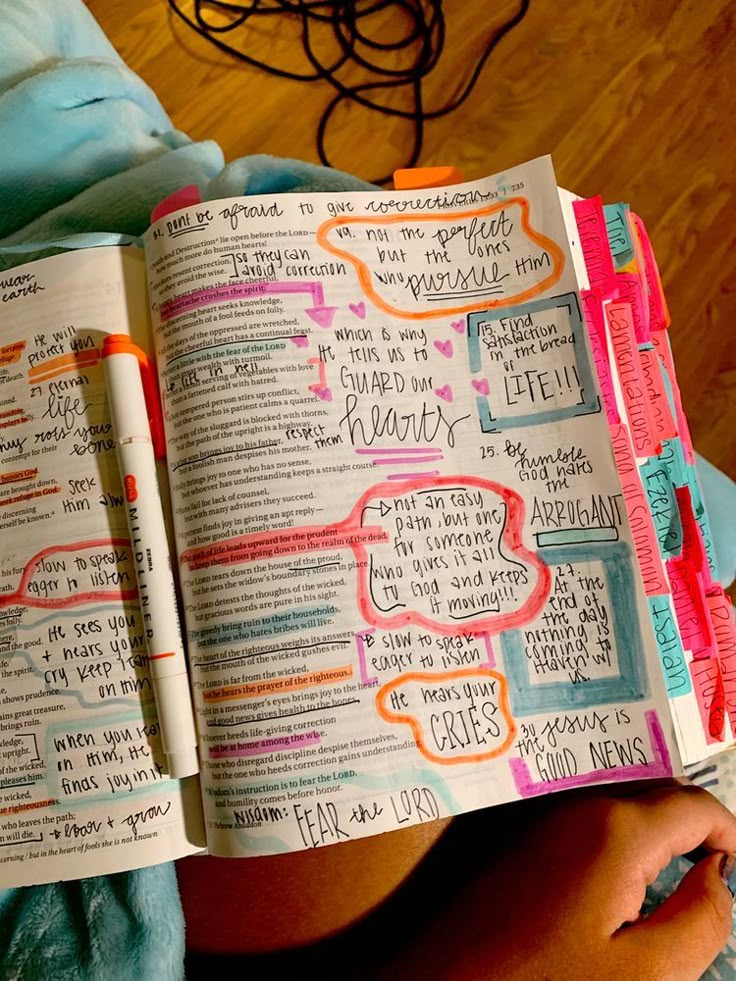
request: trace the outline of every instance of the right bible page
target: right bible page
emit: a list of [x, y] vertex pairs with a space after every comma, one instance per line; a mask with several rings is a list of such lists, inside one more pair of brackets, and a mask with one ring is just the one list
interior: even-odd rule
[[545, 157], [483, 181], [426, 191], [259, 196], [197, 205], [155, 222], [147, 237], [147, 263], [166, 428], [177, 547], [201, 748], [203, 799], [210, 851], [220, 855], [255, 855], [322, 846], [506, 801], [599, 782], [668, 776], [681, 766], [646, 595], [609, 434], [551, 163]]

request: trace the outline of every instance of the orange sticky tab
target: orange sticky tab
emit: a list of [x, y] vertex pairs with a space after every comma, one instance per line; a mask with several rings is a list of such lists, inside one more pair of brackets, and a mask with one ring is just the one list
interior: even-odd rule
[[405, 190], [426, 189], [451, 185], [463, 182], [462, 173], [455, 166], [437, 166], [431, 167], [399, 169], [395, 171], [393, 177], [395, 190]]
[[166, 442], [156, 370], [148, 355], [125, 334], [109, 334], [104, 337], [101, 353], [102, 359], [117, 354], [132, 354], [137, 358], [139, 365], [154, 453], [156, 459], [166, 459]]

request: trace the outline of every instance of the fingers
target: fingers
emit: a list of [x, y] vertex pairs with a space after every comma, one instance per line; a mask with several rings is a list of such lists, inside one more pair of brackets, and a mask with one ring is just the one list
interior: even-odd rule
[[631, 804], [639, 813], [637, 832], [641, 864], [647, 883], [651, 883], [672, 858], [690, 852], [700, 846], [712, 852], [736, 853], [736, 817], [708, 792], [694, 786], [661, 788], [637, 796]]
[[[700, 860], [684, 877], [677, 890], [646, 919], [622, 930], [613, 937], [612, 942], [617, 962], [623, 966], [637, 964], [638, 977], [676, 978], [680, 981], [700, 978], [726, 943], [731, 930], [733, 907], [732, 897], [719, 872], [724, 855], [716, 854]], [[621, 977], [630, 976], [622, 970]]]

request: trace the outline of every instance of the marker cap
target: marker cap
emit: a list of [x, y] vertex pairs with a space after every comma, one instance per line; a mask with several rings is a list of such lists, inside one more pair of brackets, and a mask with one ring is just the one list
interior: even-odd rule
[[166, 753], [169, 773], [172, 778], [184, 778], [198, 773], [200, 769], [199, 759], [196, 747], [192, 746], [178, 749], [170, 753]]
[[117, 439], [128, 438], [151, 439], [157, 460], [165, 458], [166, 452], [165, 436], [158, 385], [155, 367], [145, 352], [131, 341], [129, 335], [111, 334], [104, 337], [101, 353], [108, 385], [115, 384], [118, 392], [131, 393], [128, 399], [109, 400], [114, 432]]

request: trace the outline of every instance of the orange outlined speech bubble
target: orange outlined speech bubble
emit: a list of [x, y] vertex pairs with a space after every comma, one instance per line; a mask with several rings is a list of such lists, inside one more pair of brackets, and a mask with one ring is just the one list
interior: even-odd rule
[[510, 711], [507, 680], [504, 676], [488, 668], [472, 668], [439, 673], [414, 672], [401, 675], [382, 687], [375, 696], [378, 714], [387, 722], [408, 724], [421, 754], [432, 762], [445, 765], [480, 762], [500, 756], [510, 748], [516, 735], [516, 727]]
[[529, 201], [523, 197], [514, 197], [491, 205], [457, 212], [421, 214], [416, 212], [377, 216], [340, 215], [321, 224], [315, 237], [320, 247], [355, 267], [361, 289], [376, 307], [391, 315], [407, 319], [428, 319], [517, 304], [540, 295], [560, 280], [565, 263], [563, 250], [557, 243], [531, 226]]

